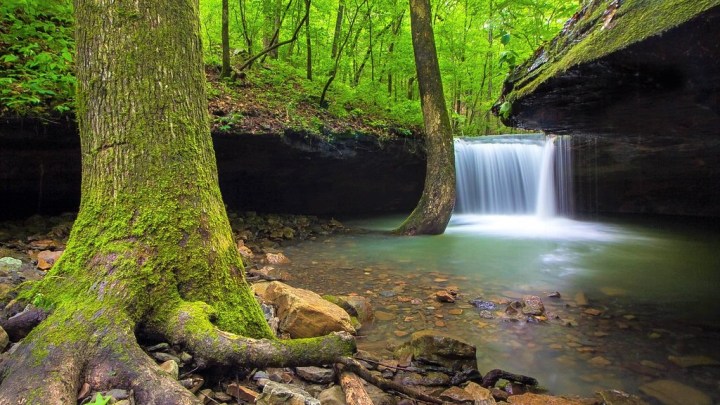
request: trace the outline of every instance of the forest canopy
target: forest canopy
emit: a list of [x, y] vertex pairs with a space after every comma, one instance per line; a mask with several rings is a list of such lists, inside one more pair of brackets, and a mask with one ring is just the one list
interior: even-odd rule
[[[306, 118], [294, 124], [303, 127], [318, 127], [325, 118], [359, 120], [382, 129], [388, 125], [414, 127], [422, 123], [415, 73], [407, 2], [394, 0], [240, 0], [228, 2], [230, 56], [233, 68], [242, 71], [242, 80], [230, 83], [217, 80], [221, 62], [222, 0], [199, 0], [205, 60], [211, 80], [209, 95], [211, 99], [222, 99], [231, 103], [244, 97], [246, 102], [274, 106], [288, 116], [300, 115], [308, 104], [322, 112], [323, 116]], [[531, 55], [533, 51], [551, 39], [579, 7], [579, 3], [556, 0], [457, 0], [453, 1], [433, 1], [433, 22], [444, 88], [454, 133], [459, 136], [503, 132], [504, 126], [488, 112], [500, 93], [502, 82], [510, 69]], [[3, 0], [0, 7], [0, 116], [54, 117], [72, 112], [75, 81], [72, 71], [73, 47], [71, 2], [64, 0]], [[214, 117], [216, 128], [226, 129], [245, 118], [242, 112]], [[261, 56], [262, 50], [279, 43], [284, 44]]]

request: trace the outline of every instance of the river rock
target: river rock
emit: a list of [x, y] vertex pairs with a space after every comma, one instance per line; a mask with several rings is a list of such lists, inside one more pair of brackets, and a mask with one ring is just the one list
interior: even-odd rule
[[439, 398], [442, 400], [457, 403], [474, 403], [474, 397], [467, 391], [459, 387], [453, 386], [440, 393]]
[[38, 263], [37, 266], [40, 270], [49, 270], [60, 257], [64, 251], [53, 251], [45, 250], [38, 253], [37, 256]]
[[609, 405], [649, 405], [645, 401], [634, 395], [629, 394], [622, 391], [612, 389], [614, 390], [604, 390], [597, 393], [597, 396], [601, 399], [604, 404]]
[[9, 336], [8, 335], [4, 329], [0, 326], [0, 353], [3, 352], [10, 342]]
[[179, 376], [179, 367], [178, 363], [172, 360], [168, 360], [159, 365], [160, 369], [167, 373], [173, 377], [173, 379], [177, 380]]
[[302, 389], [295, 386], [268, 381], [264, 387], [261, 395], [256, 399], [255, 404], [258, 405], [321, 405], [320, 401], [312, 397], [309, 393]]
[[589, 401], [580, 399], [576, 399], [529, 393], [526, 393], [521, 395], [512, 395], [508, 397], [507, 402], [514, 405], [586, 405], [589, 403], [594, 403], [597, 401]]
[[446, 333], [432, 330], [422, 330], [412, 334], [410, 341], [401, 346], [395, 353], [397, 358], [402, 358], [410, 355], [417, 360], [439, 365], [456, 370], [461, 370], [464, 368], [476, 369], [476, 347]]
[[446, 290], [440, 290], [435, 293], [436, 299], [440, 302], [450, 303], [454, 303], [455, 301], [455, 297], [451, 293]]
[[260, 394], [251, 389], [238, 384], [233, 382], [228, 385], [226, 389], [226, 393], [232, 397], [236, 398], [245, 402], [254, 403]]
[[295, 370], [297, 375], [303, 379], [307, 381], [319, 384], [326, 384], [334, 381], [335, 377], [335, 371], [332, 369], [318, 367], [312, 366], [307, 367], [297, 367]]
[[680, 367], [685, 368], [703, 366], [720, 366], [720, 361], [710, 357], [701, 355], [687, 356], [674, 356], [670, 355], [672, 356], [668, 356], [668, 360]]
[[346, 405], [345, 395], [342, 389], [339, 385], [335, 385], [325, 390], [318, 395], [318, 399], [322, 405]]
[[4, 257], [0, 258], [0, 270], [5, 271], [14, 271], [19, 269], [22, 265], [22, 261], [18, 259], [11, 257]]
[[472, 397], [474, 401], [474, 405], [495, 405], [496, 402], [490, 390], [478, 384], [473, 382], [469, 382], [464, 388]]
[[355, 295], [349, 295], [347, 296], [322, 296], [327, 300], [341, 307], [352, 316], [356, 317], [361, 322], [369, 322], [373, 320], [374, 314], [372, 306], [366, 297]]
[[401, 385], [418, 386], [442, 386], [450, 384], [451, 378], [446, 374], [438, 372], [428, 372], [424, 374], [420, 374], [412, 372], [406, 372], [404, 371], [397, 374], [394, 379], [395, 382]]
[[712, 400], [708, 395], [696, 389], [673, 380], [657, 380], [639, 387], [643, 393], [656, 399], [664, 405], [685, 405], [689, 404], [698, 405], [712, 405]]
[[290, 263], [290, 259], [286, 257], [283, 253], [267, 253], [265, 257], [266, 260], [268, 264], [275, 265], [284, 264], [288, 264]]
[[522, 300], [522, 313], [526, 315], [532, 315], [539, 316], [544, 314], [545, 310], [544, 305], [540, 297], [536, 296], [524, 296]]
[[288, 334], [293, 338], [313, 337], [326, 335], [332, 332], [341, 331], [355, 333], [349, 314], [340, 307], [325, 300], [317, 294], [311, 291], [292, 287], [280, 282], [274, 281], [267, 286], [264, 297], [275, 305], [277, 309], [277, 314], [280, 319], [280, 330]]

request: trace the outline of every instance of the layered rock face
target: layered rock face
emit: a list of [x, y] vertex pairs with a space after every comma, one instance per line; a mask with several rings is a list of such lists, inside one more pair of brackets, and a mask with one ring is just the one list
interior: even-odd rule
[[575, 135], [576, 205], [580, 212], [646, 213], [715, 216], [720, 215], [720, 101], [720, 17], [720, 0], [690, 2], [675, 0], [652, 2], [635, 0], [615, 1], [592, 0], [571, 20], [560, 35], [545, 48], [537, 51], [532, 59], [516, 69], [506, 83], [501, 101], [511, 111], [503, 118], [506, 123], [522, 128], [543, 130], [550, 133]]
[[[413, 209], [422, 191], [425, 171], [424, 154], [421, 141], [413, 139], [379, 140], [375, 137], [361, 135], [323, 139], [309, 135], [289, 132], [283, 135], [213, 134], [218, 164], [220, 185], [225, 202], [230, 210], [323, 215], [353, 215], [409, 211]], [[74, 125], [15, 121], [1, 121], [0, 129], [0, 219], [21, 218], [34, 214], [54, 214], [77, 210], [79, 205], [81, 161], [79, 140]]]

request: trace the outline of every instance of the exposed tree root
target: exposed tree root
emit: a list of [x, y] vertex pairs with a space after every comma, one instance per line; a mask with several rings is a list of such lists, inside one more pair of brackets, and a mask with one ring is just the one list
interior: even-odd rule
[[253, 339], [221, 331], [210, 322], [210, 314], [207, 305], [200, 303], [184, 303], [177, 309], [167, 314], [159, 324], [151, 326], [170, 342], [187, 348], [203, 366], [218, 365], [235, 365], [240, 364], [246, 367], [255, 367], [259, 368], [271, 366], [282, 367], [332, 363], [340, 356], [352, 354], [355, 350], [355, 339], [346, 332], [339, 332], [319, 338], [285, 340]]
[[[86, 310], [75, 313], [62, 309], [52, 314], [23, 340], [14, 353], [0, 365], [0, 405], [23, 404], [40, 404], [55, 405], [75, 403], [80, 386], [87, 382], [93, 391], [105, 391], [115, 387], [133, 392], [136, 403], [151, 405], [189, 405], [201, 403], [195, 396], [162, 370], [139, 346], [134, 335], [135, 323], [120, 313], [107, 310]], [[219, 330], [211, 323], [209, 306], [203, 303], [187, 303], [168, 313], [167, 322], [145, 325], [151, 334], [165, 336], [173, 343], [181, 345], [193, 354], [201, 366], [238, 365], [245, 367], [287, 366], [332, 363], [338, 356], [351, 354], [354, 350], [354, 338], [347, 333], [339, 333], [320, 338], [285, 341], [246, 338]]]

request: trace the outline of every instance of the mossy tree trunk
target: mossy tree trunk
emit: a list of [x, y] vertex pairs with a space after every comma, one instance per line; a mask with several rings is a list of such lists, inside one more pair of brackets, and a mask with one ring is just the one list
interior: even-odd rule
[[455, 168], [452, 132], [443, 91], [432, 26], [431, 10], [429, 0], [410, 0], [412, 39], [426, 135], [427, 168], [424, 188], [421, 198], [413, 212], [395, 232], [408, 235], [425, 234], [440, 234], [444, 232], [454, 208], [455, 200]]
[[200, 366], [226, 365], [261, 366], [327, 362], [353, 349], [353, 338], [340, 334], [319, 338], [284, 342], [274, 339], [260, 309], [244, 279], [243, 266], [235, 245], [218, 186], [216, 164], [210, 135], [196, 0], [75, 0], [77, 55], [77, 114], [80, 129], [83, 173], [81, 206], [64, 254], [43, 281], [23, 293], [20, 298], [42, 305], [50, 315], [26, 337], [16, 351], [0, 365], [0, 404], [74, 404], [81, 384], [87, 381], [95, 391], [116, 387], [134, 390], [136, 404], [195, 404], [198, 399], [161, 371], [136, 343], [135, 331], [159, 337], [192, 351]]

